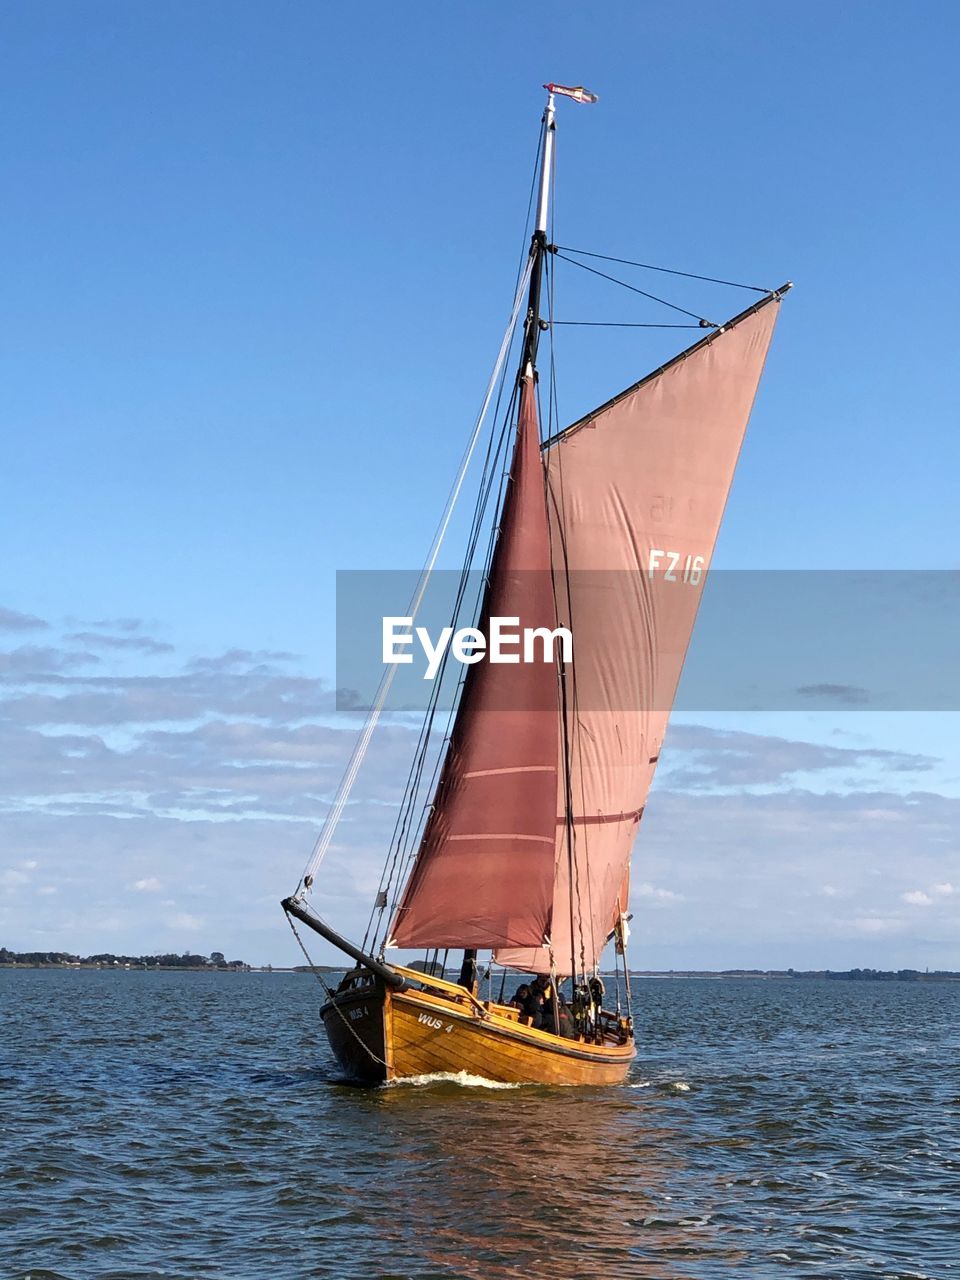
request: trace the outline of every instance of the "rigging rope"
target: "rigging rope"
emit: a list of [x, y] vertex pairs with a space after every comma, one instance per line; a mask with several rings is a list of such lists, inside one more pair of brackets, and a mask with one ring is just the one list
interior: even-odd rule
[[746, 290], [764, 294], [768, 294], [774, 291], [764, 288], [659, 266], [634, 261], [566, 246], [554, 246], [560, 250], [566, 252], [652, 271]]
[[[510, 317], [486, 391], [456, 478], [448, 499], [416, 590], [407, 611], [408, 615], [415, 619], [423, 599], [451, 519], [491, 401], [512, 342], [515, 329], [522, 307], [533, 260], [529, 260], [518, 284]], [[388, 697], [397, 669], [395, 664], [387, 667], [331, 807], [301, 878], [303, 890], [309, 889], [332, 840]]]
[[311, 971], [320, 983], [326, 994], [329, 1002], [335, 1010], [347, 1029], [373, 1061], [387, 1069], [388, 1065], [384, 1060], [377, 1056], [359, 1035], [335, 1000], [335, 993], [326, 982], [312, 960], [291, 916], [287, 914], [287, 918], [294, 935]]
[[718, 328], [716, 324], [699, 315], [629, 283], [619, 279], [575, 259], [567, 257], [557, 249], [554, 256], [561, 260], [618, 285], [698, 321], [704, 327]]
[[[419, 837], [429, 815], [430, 803], [425, 799], [421, 811], [417, 812], [422, 796], [435, 796], [444, 752], [437, 750], [426, 793], [424, 789], [424, 772], [432, 741], [434, 723], [447, 670], [448, 649], [444, 653], [421, 726], [399, 809], [364, 936], [364, 950], [372, 931], [374, 942], [379, 935], [388, 906], [392, 915], [397, 903], [389, 902], [394, 884], [403, 882], [419, 842]], [[511, 412], [510, 408], [498, 438], [495, 426], [488, 441], [475, 508], [467, 541], [467, 551], [453, 608], [452, 626], [456, 627], [463, 607], [472, 562]], [[518, 265], [515, 289], [529, 281], [531, 262], [529, 248], [531, 217], [539, 173], [545, 131], [541, 128], [538, 138], [524, 223], [523, 248]], [[451, 704], [441, 745], [449, 740], [466, 671], [462, 669]], [[494, 424], [498, 421], [506, 379], [506, 362], [502, 366], [493, 418]], [[388, 941], [384, 932], [382, 942]]]
[[[578, 855], [571, 792], [573, 761], [571, 749], [568, 695], [569, 671], [560, 657], [557, 666], [561, 753], [563, 768], [565, 830], [569, 880], [568, 907], [570, 930], [571, 987], [575, 991], [577, 983], [577, 971], [575, 947], [576, 924], [579, 928], [581, 958], [583, 953], [582, 908], [580, 896]], [[548, 420], [558, 412], [554, 318], [556, 302], [556, 265], [552, 256], [547, 256], [546, 265], [550, 354], [550, 383]], [[555, 955], [552, 945], [549, 950], [552, 981], [556, 983]], [[555, 225], [557, 202], [555, 197], [551, 217], [551, 239], [555, 240]], [[551, 573], [555, 609], [558, 608], [556, 573], [552, 568]], [[544, 473], [545, 495], [549, 503], [550, 488], [546, 467]], [[553, 564], [553, 535], [550, 529], [551, 559]], [[548, 438], [552, 434], [553, 420], [549, 423]], [[569, 589], [567, 595], [568, 610], [571, 605]], [[556, 175], [554, 171], [554, 189], [556, 189]], [[568, 620], [572, 628], [572, 612]], [[556, 898], [556, 873], [555, 869], [555, 893]]]
[[[443, 752], [437, 752], [426, 794], [422, 788], [425, 764], [430, 750], [434, 722], [443, 690], [451, 652], [449, 647], [442, 656], [437, 677], [434, 681], [409, 772], [401, 806], [390, 842], [377, 894], [364, 937], [364, 948], [377, 915], [374, 938], [378, 937], [385, 910], [397, 907], [388, 900], [394, 884], [405, 880], [430, 806], [425, 802], [422, 812], [413, 820], [421, 794], [435, 795], [443, 758]], [[455, 630], [459, 624], [472, 572], [473, 560], [500, 460], [516, 399], [515, 386], [499, 434], [494, 430], [488, 443], [480, 485], [450, 621]], [[466, 668], [461, 668], [449, 711], [443, 741], [448, 742], [466, 675]], [[489, 568], [490, 552], [488, 548], [478, 590], [478, 597], [470, 616], [475, 619], [479, 611], [479, 601]], [[506, 371], [501, 379], [493, 420], [499, 420]], [[387, 938], [384, 932], [380, 946], [385, 945]]]
[[[551, 320], [551, 326], [610, 327], [622, 327], [652, 329], [678, 329], [689, 330], [694, 329], [698, 330], [703, 328], [704, 324], [660, 323], [612, 322], [557, 320]], [[708, 327], [717, 327], [712, 325]]]
[[[392, 856], [388, 855], [389, 872], [385, 887], [388, 892], [393, 888], [395, 875], [397, 887], [407, 879], [438, 789], [445, 758], [443, 750], [436, 753], [427, 789], [422, 788], [424, 770], [451, 652], [449, 648], [443, 654], [419, 740], [404, 800], [404, 809], [391, 842]], [[500, 481], [494, 510], [499, 510], [506, 473], [500, 461], [517, 400], [517, 389], [515, 385], [499, 435], [490, 441], [485, 462], [484, 479], [477, 501], [468, 547], [462, 568], [450, 623], [455, 630], [459, 625], [473, 571], [473, 561], [483, 524], [484, 515], [498, 475]], [[494, 520], [489, 536], [475, 601], [469, 615], [472, 620], [479, 616], [487, 582], [495, 538], [496, 524]], [[442, 742], [449, 742], [468, 670], [461, 667], [449, 710]], [[415, 823], [411, 821], [421, 795], [428, 796]], [[388, 903], [384, 902], [379, 908], [381, 919]], [[380, 946], [386, 946], [387, 936], [383, 933]]]
[[[585, 777], [582, 735], [579, 731], [580, 718], [576, 665], [560, 673], [561, 719], [564, 764], [566, 839], [569, 868], [569, 905], [571, 937], [571, 980], [576, 987], [577, 962], [576, 945], [579, 940], [580, 973], [585, 980], [586, 966], [583, 904], [581, 886], [581, 853], [578, 842], [582, 845], [582, 861], [585, 875], [591, 940], [593, 942], [593, 905], [589, 831], [586, 826], [578, 833], [574, 817], [573, 773], [575, 749], [580, 779], [580, 809], [586, 814]], [[557, 454], [557, 478], [559, 493], [552, 498], [558, 506], [558, 532], [562, 568], [555, 563], [554, 578], [562, 572], [570, 626], [573, 627], [573, 596], [562, 516], [565, 508], [563, 473], [563, 452]], [[555, 303], [556, 274], [551, 261], [550, 266], [548, 293], [550, 312], [550, 389], [551, 415], [557, 412], [558, 398], [553, 324], [553, 310]]]

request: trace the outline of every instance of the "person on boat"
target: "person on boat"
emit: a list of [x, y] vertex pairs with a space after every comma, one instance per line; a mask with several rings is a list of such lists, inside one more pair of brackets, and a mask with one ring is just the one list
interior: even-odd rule
[[561, 992], [558, 992], [558, 1006], [559, 1034], [562, 1038], [571, 1039], [579, 1039], [579, 1034], [574, 1017]]
[[532, 990], [546, 1002], [550, 1002], [551, 1006], [554, 998], [553, 987], [549, 974], [540, 973], [536, 977], [532, 985]]
[[525, 1024], [538, 1029], [542, 1027], [549, 1028], [543, 1019], [543, 994], [536, 989], [536, 984], [522, 983], [517, 989], [510, 1003], [519, 1010], [519, 1020]]
[[530, 1010], [532, 1018], [532, 1025], [540, 1029], [551, 1031], [555, 1031], [555, 994], [553, 984], [548, 974], [538, 974], [530, 988]]
[[522, 981], [513, 994], [513, 999], [509, 1003], [513, 1009], [517, 1009], [517, 1020], [532, 1027], [532, 1011], [532, 1002], [530, 994], [530, 985]]
[[557, 1034], [564, 1038], [577, 1038], [577, 1029], [562, 991], [554, 984], [549, 975], [540, 974], [531, 987], [531, 1000], [535, 1013], [532, 1024], [540, 1029]]
[[530, 997], [530, 988], [528, 984], [522, 983], [517, 989], [510, 1003], [512, 1007], [517, 1009], [522, 1017], [527, 1016], [527, 1008]]

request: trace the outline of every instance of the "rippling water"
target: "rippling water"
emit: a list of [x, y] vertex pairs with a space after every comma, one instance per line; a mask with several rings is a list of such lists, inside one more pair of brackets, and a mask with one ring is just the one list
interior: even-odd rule
[[960, 1277], [960, 985], [650, 980], [637, 984], [641, 1055], [626, 1087], [586, 1091], [429, 1081], [364, 1091], [340, 1084], [318, 1023], [319, 988], [309, 975], [50, 971], [0, 971], [0, 1275], [38, 1280], [202, 1280], [304, 1280], [308, 1277], [409, 1280], [598, 1277], [705, 1280], [717, 1277]]

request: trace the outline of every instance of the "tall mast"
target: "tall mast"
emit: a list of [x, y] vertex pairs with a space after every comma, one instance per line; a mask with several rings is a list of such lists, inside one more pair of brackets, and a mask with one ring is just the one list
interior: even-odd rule
[[541, 329], [547, 326], [541, 322], [539, 310], [546, 254], [548, 250], [547, 234], [552, 177], [555, 136], [555, 97], [561, 95], [581, 104], [596, 103], [597, 96], [581, 86], [572, 87], [551, 83], [543, 85], [548, 95], [541, 122], [542, 132], [541, 162], [536, 222], [530, 246], [531, 272], [524, 341], [518, 377], [518, 381], [535, 372], [537, 350]]
[[[536, 220], [532, 236], [529, 254], [530, 281], [522, 351], [517, 381], [518, 385], [527, 377], [533, 379], [536, 375], [536, 358], [541, 328], [546, 328], [540, 317], [540, 305], [548, 242], [547, 237], [555, 139], [555, 96], [559, 94], [580, 102], [595, 102], [597, 97], [581, 87], [571, 88], [554, 84], [546, 84], [547, 100], [541, 121], [542, 137]], [[463, 953], [463, 962], [458, 982], [470, 991], [476, 991], [478, 973], [476, 948], [466, 947]], [[551, 799], [551, 815], [555, 799], [555, 792]], [[527, 393], [536, 396], [531, 387]], [[518, 423], [518, 443], [520, 427]]]
[[[545, 85], [548, 95], [541, 122], [542, 136], [537, 216], [530, 247], [530, 282], [522, 352], [517, 380], [518, 385], [527, 376], [534, 377], [540, 330], [540, 317], [539, 312], [545, 256], [547, 249], [547, 230], [555, 129], [555, 95], [552, 87]], [[466, 948], [464, 952], [458, 983], [471, 992], [476, 992], [478, 973], [476, 948]]]
[[547, 244], [547, 232], [555, 134], [555, 97], [553, 86], [547, 86], [548, 96], [541, 123], [542, 131], [541, 162], [536, 222], [530, 245], [531, 272], [524, 342], [519, 371], [520, 379], [534, 372], [540, 332], [540, 302]]

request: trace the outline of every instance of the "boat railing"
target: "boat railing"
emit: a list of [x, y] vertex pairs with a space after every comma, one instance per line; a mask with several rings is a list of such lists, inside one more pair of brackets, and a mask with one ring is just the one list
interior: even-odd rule
[[468, 1004], [478, 1016], [485, 1018], [488, 1014], [486, 1006], [462, 985], [397, 964], [392, 964], [391, 968], [407, 980], [419, 984], [423, 990], [429, 992], [433, 991], [454, 998], [460, 1003]]

